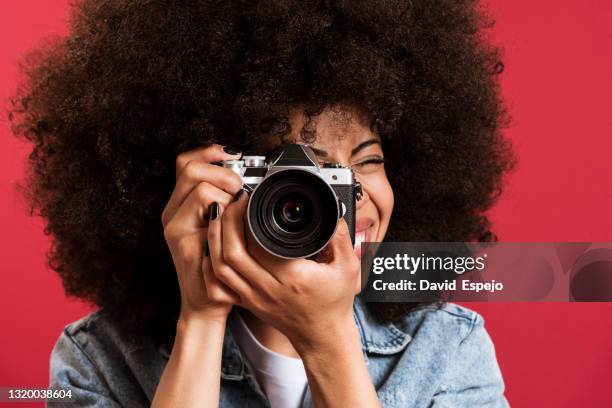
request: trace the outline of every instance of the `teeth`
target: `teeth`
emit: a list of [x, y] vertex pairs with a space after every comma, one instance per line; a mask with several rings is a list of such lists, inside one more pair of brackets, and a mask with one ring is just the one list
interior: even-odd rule
[[356, 233], [355, 238], [355, 243], [354, 247], [359, 248], [360, 244], [365, 241], [365, 232], [359, 232], [361, 233]]

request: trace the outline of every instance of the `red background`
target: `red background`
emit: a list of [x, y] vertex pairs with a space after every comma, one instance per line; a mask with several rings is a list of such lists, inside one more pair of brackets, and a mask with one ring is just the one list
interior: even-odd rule
[[[489, 3], [497, 23], [492, 35], [506, 49], [506, 68], [502, 85], [515, 122], [506, 134], [514, 142], [520, 161], [517, 171], [509, 177], [504, 196], [492, 213], [495, 229], [503, 241], [612, 241], [612, 166], [609, 159], [612, 148], [612, 47], [612, 3], [606, 0], [520, 0], [508, 1], [494, 0]], [[612, 406], [612, 304], [549, 304], [468, 304], [483, 315], [495, 344], [507, 387], [507, 397], [514, 407], [537, 407]], [[45, 252], [50, 241], [42, 233], [42, 221], [26, 217], [25, 207], [15, 190], [15, 183], [22, 179], [27, 146], [11, 137], [4, 114], [0, 123], [1, 142], [0, 161], [0, 223], [2, 234], [0, 238], [2, 281], [0, 285], [0, 386], [45, 386], [48, 382], [48, 355], [63, 326], [88, 312], [88, 308], [79, 302], [65, 298], [58, 277], [45, 266]], [[39, 43], [45, 36], [64, 33], [68, 9], [66, 0], [22, 0], [3, 4], [0, 20], [0, 97], [4, 102], [14, 88], [17, 74], [16, 61], [23, 52]]]

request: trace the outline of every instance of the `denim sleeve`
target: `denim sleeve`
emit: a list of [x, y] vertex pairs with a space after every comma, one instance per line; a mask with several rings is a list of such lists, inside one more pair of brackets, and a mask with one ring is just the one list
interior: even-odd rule
[[441, 390], [433, 398], [431, 407], [439, 408], [452, 407], [456, 408], [465, 407], [487, 407], [496, 408], [509, 406], [504, 396], [504, 385], [500, 369], [497, 362], [493, 344], [484, 326], [484, 319], [477, 315], [468, 334], [459, 345], [456, 353], [445, 376]]
[[47, 407], [120, 407], [119, 403], [114, 400], [107, 384], [100, 374], [95, 364], [70, 334], [65, 330], [59, 338], [51, 354], [50, 369], [50, 388], [55, 389], [71, 390], [71, 398], [63, 402], [47, 402]]

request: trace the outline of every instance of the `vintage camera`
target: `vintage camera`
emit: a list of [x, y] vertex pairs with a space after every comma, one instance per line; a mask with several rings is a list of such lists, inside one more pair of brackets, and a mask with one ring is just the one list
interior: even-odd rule
[[223, 167], [230, 168], [242, 177], [246, 188], [250, 190], [250, 195], [247, 212], [247, 222], [253, 236], [261, 246], [273, 255], [284, 258], [301, 258], [313, 256], [322, 250], [334, 234], [340, 218], [344, 217], [349, 229], [353, 245], [355, 238], [355, 201], [361, 197], [361, 186], [355, 180], [352, 169], [333, 163], [319, 165], [314, 153], [309, 147], [299, 144], [288, 144], [275, 151], [267, 162], [264, 156], [243, 156], [241, 160], [222, 161]]

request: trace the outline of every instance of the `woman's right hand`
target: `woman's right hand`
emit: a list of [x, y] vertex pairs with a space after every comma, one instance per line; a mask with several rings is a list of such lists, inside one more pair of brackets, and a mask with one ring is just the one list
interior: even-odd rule
[[152, 402], [152, 407], [218, 406], [219, 402], [222, 349], [227, 317], [231, 308], [238, 300], [237, 295], [218, 280], [213, 273], [210, 261], [204, 249], [207, 236], [210, 207], [214, 202], [221, 212], [242, 187], [242, 179], [230, 170], [210, 163], [239, 158], [239, 153], [217, 145], [212, 145], [183, 153], [176, 159], [176, 182], [174, 190], [162, 214], [165, 238], [173, 258], [181, 293], [181, 310], [176, 329], [176, 334], [168, 362], [161, 377]]
[[238, 296], [214, 276], [209, 258], [205, 252], [206, 239], [211, 206], [215, 203], [220, 213], [242, 187], [242, 179], [233, 171], [210, 163], [240, 158], [240, 152], [218, 145], [211, 145], [183, 153], [176, 158], [176, 183], [172, 194], [162, 214], [162, 223], [164, 227], [164, 235], [173, 259], [181, 292], [181, 304], [180, 321], [203, 320], [214, 320], [225, 321], [233, 304], [238, 302]]

